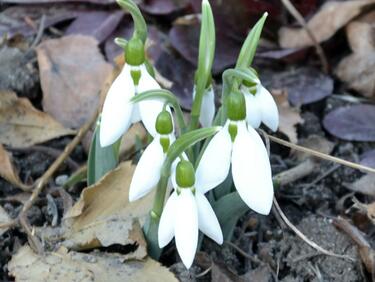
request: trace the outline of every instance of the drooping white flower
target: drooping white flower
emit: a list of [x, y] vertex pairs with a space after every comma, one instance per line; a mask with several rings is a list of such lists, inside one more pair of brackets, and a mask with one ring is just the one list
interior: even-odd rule
[[[100, 143], [102, 147], [109, 146], [115, 142], [127, 131], [131, 124], [141, 120], [147, 130], [152, 136], [156, 136], [155, 123], [157, 116], [163, 109], [163, 101], [159, 100], [148, 100], [142, 101], [136, 104], [131, 103], [130, 99], [135, 95], [142, 92], [155, 89], [160, 89], [159, 85], [153, 77], [148, 72], [145, 65], [134, 66], [126, 64], [111, 86], [106, 97], [103, 107], [101, 120], [100, 135]], [[134, 74], [138, 76], [139, 80], [136, 85], [133, 78]]]
[[197, 248], [199, 230], [219, 244], [223, 244], [223, 237], [219, 222], [209, 202], [200, 190], [192, 187], [178, 187], [178, 174], [176, 172], [177, 182], [173, 182], [175, 190], [169, 198], [165, 206], [159, 222], [158, 237], [159, 247], [162, 248], [165, 246], [175, 237], [176, 247], [183, 263], [188, 269], [192, 265]]
[[273, 195], [273, 186], [271, 168], [267, 152], [265, 147], [260, 137], [252, 127], [247, 125], [246, 118], [246, 101], [243, 93], [239, 91], [233, 91], [226, 100], [227, 112], [228, 119], [225, 125], [212, 139], [205, 150], [198, 165], [196, 173], [196, 187], [204, 193], [208, 190], [214, 188], [225, 180], [232, 164], [232, 176], [234, 184], [239, 194], [243, 200], [250, 208], [259, 213], [267, 215], [272, 207]]
[[[199, 121], [203, 127], [208, 127], [212, 126], [213, 121], [215, 113], [215, 100], [213, 87], [211, 84], [207, 89], [206, 87], [204, 94], [202, 98], [202, 102], [201, 107]], [[193, 93], [193, 99], [195, 99], [196, 92], [194, 86]]]
[[[247, 126], [245, 121], [231, 122], [233, 121], [227, 121], [226, 125], [214, 136], [207, 147], [197, 168], [196, 175], [196, 187], [204, 193], [222, 183], [226, 179], [232, 164], [232, 176], [235, 187], [242, 199], [250, 208], [259, 213], [264, 215], [268, 215], [272, 206], [273, 194], [273, 185], [270, 165], [268, 155], [264, 145], [260, 137], [257, 133], [251, 126]], [[232, 123], [237, 127], [237, 133], [233, 142], [229, 130]]]
[[277, 131], [279, 123], [279, 115], [278, 111], [277, 106], [271, 94], [259, 81], [256, 85], [249, 88], [243, 85], [241, 88], [246, 100], [246, 119], [249, 125], [250, 125], [254, 128], [258, 128], [262, 122], [269, 128], [273, 131]]
[[152, 142], [147, 147], [143, 153], [137, 165], [134, 173], [132, 179], [129, 190], [129, 201], [131, 202], [139, 199], [149, 193], [157, 184], [160, 178], [161, 170], [169, 147], [175, 140], [172, 117], [168, 111], [163, 111], [158, 114], [154, 127], [156, 128], [157, 134]]

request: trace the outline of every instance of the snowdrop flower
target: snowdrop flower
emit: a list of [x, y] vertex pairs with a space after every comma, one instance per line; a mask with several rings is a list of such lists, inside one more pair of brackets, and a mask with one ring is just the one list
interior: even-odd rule
[[140, 159], [134, 173], [129, 190], [129, 201], [132, 202], [144, 196], [152, 190], [157, 184], [160, 178], [160, 174], [169, 146], [176, 140], [173, 131], [173, 124], [171, 115], [168, 111], [164, 110], [157, 116], [155, 129], [156, 127], [157, 134], [145, 150]]
[[273, 131], [277, 131], [279, 123], [279, 116], [277, 106], [272, 96], [268, 90], [263, 86], [259, 80], [258, 80], [256, 84], [250, 83], [245, 81], [241, 88], [243, 93], [245, 97], [246, 105], [246, 119], [248, 124], [254, 128], [258, 128], [262, 122], [269, 128]]
[[273, 185], [270, 165], [268, 155], [264, 145], [260, 137], [254, 129], [246, 124], [246, 112], [244, 95], [241, 92], [237, 91], [230, 94], [227, 101], [228, 113], [228, 119], [225, 125], [212, 139], [204, 152], [196, 171], [196, 186], [203, 194], [221, 183], [226, 179], [232, 164], [232, 175], [234, 184], [243, 201], [252, 209], [257, 212], [264, 215], [268, 215], [272, 206], [273, 196]]
[[[215, 102], [213, 86], [210, 84], [205, 90], [205, 92], [202, 98], [202, 102], [201, 107], [199, 120], [202, 126], [204, 127], [208, 127], [212, 126], [213, 121], [215, 113]], [[193, 94], [193, 99], [195, 99], [196, 90], [194, 85]]]
[[175, 237], [177, 250], [186, 268], [190, 268], [193, 262], [197, 248], [198, 240], [198, 229], [219, 244], [223, 244], [223, 235], [217, 218], [210, 204], [202, 192], [194, 187], [195, 179], [194, 169], [191, 163], [186, 160], [182, 160], [177, 165], [176, 169], [174, 186], [175, 190], [169, 198], [165, 206], [159, 222], [158, 237], [159, 247], [163, 248]]
[[155, 123], [157, 116], [163, 109], [163, 101], [157, 100], [149, 100], [134, 104], [130, 102], [131, 98], [138, 93], [155, 89], [160, 89], [159, 85], [153, 77], [148, 72], [144, 63], [144, 49], [143, 42], [137, 38], [133, 38], [128, 43], [126, 50], [126, 63], [121, 72], [110, 87], [103, 106], [100, 131], [100, 143], [102, 147], [109, 146], [115, 142], [127, 131], [131, 124], [141, 120], [147, 130], [152, 136], [156, 136]]

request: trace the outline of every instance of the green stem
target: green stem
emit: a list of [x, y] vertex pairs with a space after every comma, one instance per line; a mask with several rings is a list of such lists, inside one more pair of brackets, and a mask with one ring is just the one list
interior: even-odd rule
[[134, 35], [132, 36], [136, 36], [139, 38], [144, 42], [146, 41], [147, 37], [147, 26], [145, 21], [138, 7], [133, 1], [129, 0], [117, 0], [117, 2], [122, 8], [127, 10], [131, 15], [133, 19], [134, 23]]
[[145, 228], [145, 234], [148, 244], [148, 254], [153, 258], [157, 260], [160, 256], [162, 249], [159, 248], [158, 239], [158, 227], [164, 204], [170, 172], [171, 163], [165, 162], [163, 166], [160, 179], [158, 183], [153, 206], [152, 210], [150, 214], [147, 226]]

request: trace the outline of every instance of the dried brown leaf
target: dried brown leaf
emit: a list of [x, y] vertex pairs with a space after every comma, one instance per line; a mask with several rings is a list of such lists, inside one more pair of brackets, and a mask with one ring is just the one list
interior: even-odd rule
[[7, 91], [2, 91], [0, 94], [0, 143], [15, 147], [27, 147], [59, 137], [66, 135], [73, 134], [74, 131], [65, 128], [59, 123], [46, 113], [36, 110], [26, 98], [18, 98], [15, 93]]
[[159, 281], [168, 282], [176, 282], [178, 281], [172, 273], [166, 268], [162, 266], [157, 262], [149, 258], [143, 261], [130, 261], [124, 262], [125, 258], [121, 255], [106, 253], [94, 253], [90, 254], [75, 252], [68, 252], [67, 248], [62, 247], [55, 252], [48, 252], [43, 255], [39, 255], [33, 252], [29, 246], [23, 246], [12, 258], [8, 265], [9, 273], [14, 277], [16, 281], [28, 281], [32, 282], [41, 281], [90, 281], [99, 282], [106, 281], [121, 282], [125, 281], [130, 282], [136, 282], [140, 281], [147, 282]]
[[[348, 23], [352, 19], [361, 13], [364, 7], [375, 3], [375, 0], [353, 0], [349, 1], [332, 1], [326, 2], [318, 12], [308, 21], [307, 26], [313, 33], [318, 42], [322, 42], [327, 40], [333, 36], [337, 31]], [[297, 48], [311, 46], [315, 45], [314, 44], [304, 28], [296, 28], [282, 27], [279, 31], [279, 43], [282, 48]]]
[[43, 95], [43, 106], [44, 110], [66, 126], [73, 128], [78, 128], [84, 124], [93, 114], [99, 106], [101, 89], [105, 86], [108, 77], [112, 75], [112, 66], [105, 61], [99, 49], [97, 40], [89, 36], [71, 35], [56, 39], [45, 40], [42, 44], [38, 46], [37, 51]]
[[364, 96], [369, 97], [375, 97], [375, 71], [374, 73], [375, 65], [375, 12], [371, 12], [363, 17], [349, 24], [346, 31], [349, 43], [354, 53], [344, 58], [339, 64], [336, 70], [336, 74], [342, 81], [346, 82], [349, 87], [357, 91]]
[[302, 118], [301, 118], [299, 109], [291, 107], [288, 101], [288, 92], [281, 90], [271, 90], [272, 94], [278, 106], [280, 122], [279, 123], [279, 130], [287, 136], [292, 143], [297, 143], [298, 140], [297, 137], [296, 125], [304, 122]]
[[135, 254], [130, 254], [138, 258], [146, 256], [146, 245], [139, 225], [137, 221], [138, 219], [142, 221], [149, 212], [152, 206], [154, 192], [135, 202], [129, 203], [128, 198], [129, 187], [135, 167], [129, 161], [120, 164], [117, 168], [103, 177], [101, 181], [94, 185], [84, 189], [79, 200], [67, 214], [64, 221], [65, 231], [64, 237], [65, 241], [63, 244], [72, 249], [88, 249], [101, 246], [107, 247], [111, 245], [118, 244], [122, 245], [135, 244], [139, 246]]
[[366, 174], [352, 183], [344, 183], [344, 186], [349, 189], [355, 192], [361, 193], [365, 195], [369, 195], [370, 196], [375, 197], [375, 175], [373, 174]]
[[4, 147], [0, 143], [0, 176], [2, 177], [9, 182], [17, 187], [24, 188], [26, 187], [26, 185], [22, 183], [18, 175], [18, 173], [15, 167], [14, 167], [12, 159], [10, 154], [6, 151]]

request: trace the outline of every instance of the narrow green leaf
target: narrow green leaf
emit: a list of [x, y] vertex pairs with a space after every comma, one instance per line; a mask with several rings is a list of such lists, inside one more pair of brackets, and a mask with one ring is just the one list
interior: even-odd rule
[[199, 122], [199, 118], [203, 96], [208, 80], [211, 75], [211, 71], [214, 58], [216, 40], [215, 27], [213, 15], [209, 2], [206, 0], [202, 0], [202, 16], [201, 25], [199, 46], [198, 63], [198, 67], [196, 73], [196, 94], [193, 103], [191, 111], [191, 119], [190, 130], [194, 129], [198, 126]]
[[220, 130], [222, 128], [220, 127], [211, 127], [209, 128], [203, 128], [194, 130], [184, 134], [179, 137], [170, 147], [168, 151], [167, 156], [166, 163], [171, 164], [176, 158], [190, 147], [198, 142], [210, 137]]
[[176, 115], [178, 124], [181, 129], [182, 133], [184, 133], [186, 128], [186, 126], [182, 111], [182, 110], [176, 97], [173, 93], [167, 90], [163, 89], [158, 89], [156, 90], [151, 90], [143, 92], [132, 97], [131, 102], [135, 103], [140, 102], [144, 100], [155, 99], [160, 99], [165, 101], [165, 103], [169, 104], [174, 108]]
[[263, 27], [266, 19], [268, 15], [267, 11], [263, 15], [254, 26], [248, 35], [242, 47], [236, 64], [236, 68], [245, 68], [249, 67], [252, 63], [258, 44]]
[[103, 176], [108, 172], [116, 167], [118, 162], [119, 141], [110, 146], [105, 147], [101, 147], [99, 141], [100, 123], [98, 122], [94, 132], [92, 141], [90, 147], [87, 166], [87, 182], [89, 186], [95, 183]]
[[249, 210], [248, 206], [244, 203], [237, 192], [233, 192], [224, 196], [217, 201], [213, 204], [213, 208], [220, 223], [223, 232], [224, 240], [230, 240], [233, 234], [234, 229], [239, 219]]

